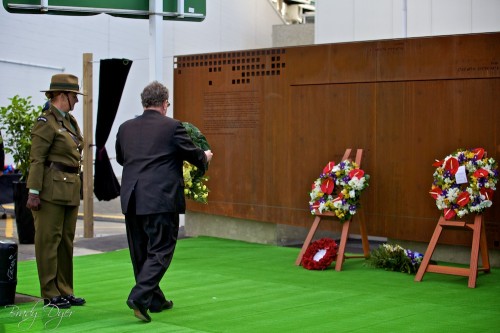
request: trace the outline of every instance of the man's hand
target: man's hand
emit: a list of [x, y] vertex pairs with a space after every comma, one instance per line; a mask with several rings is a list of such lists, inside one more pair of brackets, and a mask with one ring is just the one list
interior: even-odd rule
[[207, 158], [207, 162], [210, 162], [213, 156], [213, 152], [212, 154], [211, 150], [206, 150], [205, 153]]
[[40, 210], [41, 206], [40, 199], [38, 194], [30, 193], [29, 194], [26, 206], [29, 209], [36, 211]]

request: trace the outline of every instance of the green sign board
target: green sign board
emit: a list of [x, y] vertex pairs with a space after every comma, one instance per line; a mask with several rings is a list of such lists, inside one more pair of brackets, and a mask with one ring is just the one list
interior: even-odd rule
[[[6, 10], [11, 13], [30, 14], [71, 15], [81, 16], [105, 13], [113, 16], [129, 18], [148, 19], [150, 14], [149, 7], [149, 0], [3, 0], [3, 5]], [[163, 0], [163, 11], [161, 14], [164, 20], [179, 20], [200, 22], [204, 20], [206, 16], [206, 0]]]

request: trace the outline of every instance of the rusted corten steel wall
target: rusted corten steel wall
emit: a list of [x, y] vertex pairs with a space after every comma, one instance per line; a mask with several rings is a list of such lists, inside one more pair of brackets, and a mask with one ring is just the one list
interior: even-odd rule
[[[371, 176], [370, 187], [362, 194], [362, 206], [369, 235], [428, 242], [440, 215], [429, 193], [435, 168], [431, 164], [460, 148], [484, 147], [490, 156], [500, 162], [500, 140], [497, 133], [500, 125], [500, 33], [480, 34], [343, 43], [176, 56], [174, 60], [174, 82], [175, 118], [195, 124], [207, 137], [215, 154], [208, 173], [210, 193], [208, 206], [189, 202], [187, 209], [198, 212], [309, 228], [313, 219], [309, 211], [308, 202], [311, 185], [328, 161], [339, 162], [346, 148], [363, 148], [364, 153], [361, 167]], [[489, 246], [498, 249], [500, 238], [500, 193], [496, 192], [493, 206], [485, 214]], [[451, 244], [467, 244], [470, 235], [449, 231], [439, 241]], [[338, 230], [340, 223], [322, 223], [323, 228]]]

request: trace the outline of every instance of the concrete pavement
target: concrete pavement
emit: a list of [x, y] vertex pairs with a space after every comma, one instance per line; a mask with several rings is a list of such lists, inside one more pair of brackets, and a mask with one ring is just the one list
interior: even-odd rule
[[[94, 238], [84, 238], [83, 213], [83, 205], [80, 206], [80, 212], [76, 230], [74, 254], [75, 256], [98, 253], [120, 249], [127, 248], [126, 234], [124, 220], [120, 207], [119, 198], [114, 200], [101, 202], [94, 200]], [[3, 208], [5, 211], [4, 218], [0, 219], [0, 240], [11, 240], [18, 243], [17, 235], [17, 231], [14, 214], [14, 204], [4, 204]], [[34, 244], [18, 244], [18, 261], [35, 259]], [[3, 212], [0, 206], [0, 216]]]

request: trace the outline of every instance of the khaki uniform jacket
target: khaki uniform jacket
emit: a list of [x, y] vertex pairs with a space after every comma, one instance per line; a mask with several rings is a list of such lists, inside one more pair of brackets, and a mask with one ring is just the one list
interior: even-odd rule
[[32, 130], [32, 145], [30, 155], [30, 167], [27, 182], [27, 187], [31, 189], [40, 190], [40, 199], [57, 204], [75, 206], [80, 206], [80, 196], [81, 180], [79, 174], [62, 172], [46, 166], [46, 161], [57, 162], [73, 167], [80, 167], [81, 163], [83, 140], [80, 129], [74, 117], [68, 113], [70, 119], [65, 119], [53, 105], [50, 109], [43, 113], [37, 120]]

